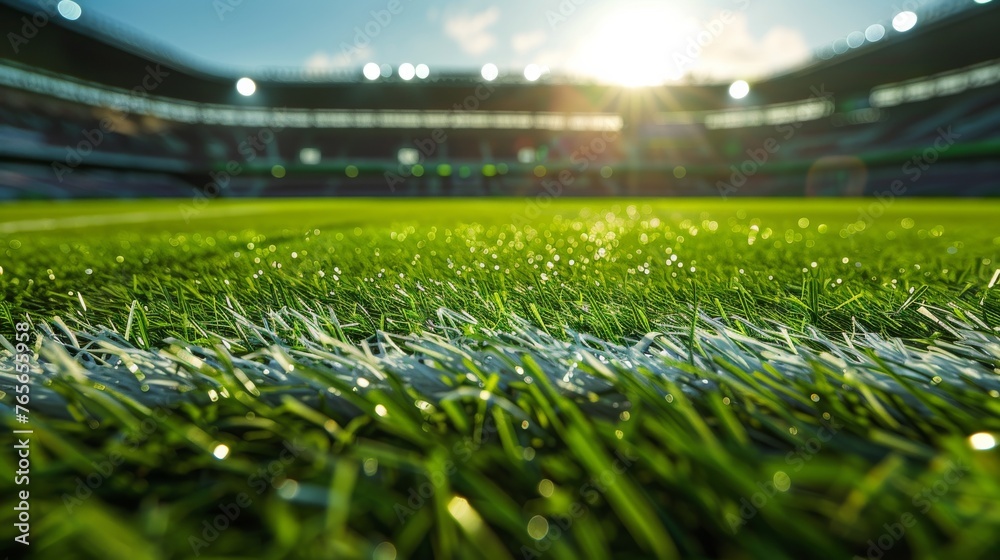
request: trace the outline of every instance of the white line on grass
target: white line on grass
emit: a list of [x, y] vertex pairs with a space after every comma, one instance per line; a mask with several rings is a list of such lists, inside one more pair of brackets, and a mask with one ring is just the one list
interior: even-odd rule
[[[13, 233], [29, 231], [42, 231], [99, 226], [117, 224], [129, 224], [170, 221], [177, 221], [180, 217], [176, 210], [158, 212], [142, 212], [115, 214], [106, 214], [60, 218], [49, 218], [8, 222], [0, 224], [0, 234]], [[278, 209], [272, 207], [256, 207], [252, 208], [241, 208], [219, 209], [201, 212], [194, 219], [202, 219], [228, 216], [269, 213]]]

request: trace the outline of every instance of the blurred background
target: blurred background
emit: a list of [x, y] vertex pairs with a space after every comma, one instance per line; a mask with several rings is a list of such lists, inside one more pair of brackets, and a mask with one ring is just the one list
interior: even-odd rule
[[32, 199], [192, 197], [383, 196], [803, 196], [984, 196], [1000, 194], [996, 178], [1000, 159], [1000, 3], [987, 0], [820, 1], [600, 2], [587, 0], [431, 3], [391, 0], [352, 3], [216, 1], [181, 0], [157, 4], [106, 0], [0, 0], [0, 200]]

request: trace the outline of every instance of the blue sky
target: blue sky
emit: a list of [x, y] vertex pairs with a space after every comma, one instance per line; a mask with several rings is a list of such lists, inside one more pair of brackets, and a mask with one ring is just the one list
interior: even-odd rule
[[250, 72], [259, 67], [306, 67], [318, 70], [361, 67], [365, 62], [428, 64], [432, 70], [473, 70], [490, 61], [513, 73], [533, 62], [558, 73], [585, 75], [622, 82], [641, 74], [659, 82], [689, 74], [718, 79], [767, 74], [805, 62], [814, 50], [878, 22], [885, 24], [905, 6], [929, 4], [935, 0], [508, 0], [500, 3], [481, 0], [446, 1], [396, 0], [336, 1], [328, 0], [75, 0], [82, 6], [84, 16], [112, 18], [218, 68]]

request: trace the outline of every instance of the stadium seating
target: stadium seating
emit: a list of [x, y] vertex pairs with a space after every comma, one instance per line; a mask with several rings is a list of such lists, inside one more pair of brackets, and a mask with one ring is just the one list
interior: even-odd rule
[[[35, 51], [70, 48], [96, 54], [142, 76], [152, 69], [168, 76], [153, 90], [131, 95], [123, 70], [110, 75], [97, 64], [68, 67], [62, 58], [0, 51], [0, 198], [97, 196], [111, 188], [131, 196], [186, 196], [212, 182], [209, 173], [238, 165], [223, 196], [388, 195], [527, 195], [551, 191], [560, 176], [559, 195], [853, 195], [879, 193], [901, 179], [907, 181], [906, 195], [984, 195], [1000, 154], [1000, 108], [994, 102], [1000, 92], [1000, 45], [965, 50], [957, 38], [1000, 23], [1000, 5], [976, 13], [947, 13], [915, 33], [866, 46], [755, 85], [751, 97], [735, 103], [720, 84], [663, 86], [668, 96], [649, 90], [554, 81], [533, 83], [503, 82], [486, 87], [472, 76], [445, 76], [422, 83], [340, 81], [325, 85], [262, 81], [258, 88], [269, 90], [268, 102], [234, 100], [230, 83], [196, 73], [164, 53], [140, 54], [100, 38], [59, 27], [39, 36]], [[931, 146], [946, 130], [957, 139], [929, 156], [940, 162], [911, 182], [904, 167]], [[128, 110], [114, 110], [107, 99], [126, 99]], [[19, 15], [13, 8], [0, 7], [3, 17]], [[559, 98], [562, 114], [547, 111]], [[403, 158], [416, 150], [416, 162]], [[905, 63], [921, 55], [920, 64]]]

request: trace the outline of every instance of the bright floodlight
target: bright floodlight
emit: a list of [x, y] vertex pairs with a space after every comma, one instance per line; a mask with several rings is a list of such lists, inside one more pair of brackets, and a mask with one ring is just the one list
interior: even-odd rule
[[73, 21], [78, 19], [82, 14], [82, 9], [74, 0], [61, 0], [57, 5], [57, 9], [60, 15], [66, 19]]
[[398, 71], [398, 75], [404, 80], [411, 80], [415, 75], [415, 66], [409, 63], [404, 63], [399, 66]]
[[881, 40], [885, 35], [885, 29], [883, 25], [877, 24], [873, 24], [866, 29], [865, 34], [865, 38], [870, 42], [875, 42]]
[[405, 147], [399, 149], [397, 155], [399, 163], [405, 165], [410, 165], [410, 166], [418, 164], [420, 160], [420, 154], [417, 149], [413, 148]]
[[732, 98], [737, 99], [741, 99], [745, 97], [749, 94], [750, 88], [749, 84], [743, 80], [738, 80], [731, 85], [729, 89], [729, 94]]
[[996, 440], [993, 435], [985, 432], [980, 432], [969, 437], [969, 441], [974, 450], [988, 450], [993, 449], [996, 445]]
[[254, 94], [256, 90], [256, 86], [254, 81], [249, 78], [245, 77], [239, 79], [236, 84], [236, 88], [239, 93], [244, 96], [250, 96]]
[[499, 75], [499, 71], [496, 65], [492, 63], [487, 63], [489, 64], [484, 65], [481, 71], [481, 76], [487, 81], [492, 81], [496, 79]]
[[416, 76], [420, 79], [426, 79], [429, 75], [429, 67], [425, 64], [418, 64], [415, 69]]
[[307, 147], [300, 150], [300, 160], [303, 164], [314, 165], [319, 164], [321, 160], [321, 153], [319, 149], [311, 147]]
[[536, 157], [536, 153], [534, 149], [530, 147], [522, 147], [518, 152], [517, 156], [518, 162], [526, 164], [531, 163], [535, 161]]
[[975, 3], [980, 4], [984, 4], [989, 2], [992, 0], [975, 0]]
[[532, 82], [537, 80], [541, 77], [542, 69], [538, 65], [534, 64], [530, 64], [525, 67], [524, 74], [525, 79]]
[[916, 24], [918, 19], [917, 14], [911, 11], [903, 11], [895, 16], [892, 21], [892, 25], [895, 30], [899, 32], [906, 32], [913, 28]]
[[367, 80], [376, 80], [380, 75], [380, 69], [378, 63], [371, 62], [366, 64], [363, 68], [363, 74]]

